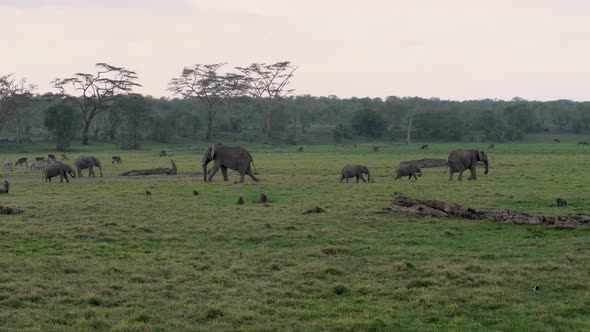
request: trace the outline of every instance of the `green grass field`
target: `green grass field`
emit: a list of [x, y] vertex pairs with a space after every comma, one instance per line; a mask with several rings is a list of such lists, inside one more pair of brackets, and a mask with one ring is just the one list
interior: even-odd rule
[[[490, 154], [490, 174], [478, 173], [478, 181], [449, 182], [443, 168], [427, 168], [419, 181], [392, 180], [395, 165], [404, 160], [432, 157], [444, 158], [455, 148], [483, 148], [487, 144], [434, 144], [428, 152], [415, 147], [382, 146], [382, 153], [370, 153], [370, 147], [305, 146], [305, 153], [295, 153], [295, 147], [262, 150], [261, 145], [246, 146], [253, 155], [261, 182], [233, 183], [240, 178], [230, 171], [230, 182], [223, 182], [219, 172], [211, 185], [202, 182], [200, 156], [204, 143], [197, 150], [175, 149], [180, 147], [151, 146], [139, 152], [118, 151], [106, 146], [76, 147], [69, 157], [92, 154], [102, 159], [104, 178], [74, 178], [69, 184], [43, 183], [40, 172], [0, 169], [0, 174], [11, 183], [11, 194], [0, 196], [0, 204], [25, 210], [23, 216], [0, 216], [0, 330], [117, 330], [126, 331], [171, 330], [316, 331], [471, 330], [590, 331], [590, 233], [586, 230], [561, 230], [538, 226], [513, 225], [490, 222], [375, 213], [388, 205], [397, 191], [419, 198], [440, 199], [485, 209], [513, 209], [550, 215], [589, 212], [590, 148], [567, 144], [500, 144]], [[339, 183], [339, 171], [347, 162], [369, 165], [375, 183]], [[169, 166], [169, 159], [174, 159], [181, 173], [177, 176], [119, 177], [121, 171]], [[49, 144], [2, 149], [0, 160], [56, 153]], [[555, 196], [567, 198], [570, 206], [559, 210], [554, 205]], [[301, 214], [316, 205], [328, 210], [323, 214]], [[266, 205], [255, 203], [262, 191], [272, 200]], [[110, 156], [121, 155], [125, 164], [111, 166]], [[171, 158], [158, 158], [160, 148], [168, 148]], [[244, 196], [246, 205], [236, 205], [237, 196]], [[542, 288], [537, 293], [530, 290], [537, 282]], [[154, 194], [146, 198], [146, 189]]]

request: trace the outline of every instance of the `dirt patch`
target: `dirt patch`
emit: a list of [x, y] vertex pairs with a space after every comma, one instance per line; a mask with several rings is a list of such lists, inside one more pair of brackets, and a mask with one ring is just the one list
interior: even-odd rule
[[387, 212], [399, 212], [410, 213], [420, 215], [442, 217], [454, 217], [466, 219], [481, 220], [492, 220], [503, 223], [524, 224], [543, 224], [551, 227], [564, 228], [588, 228], [590, 225], [590, 216], [581, 214], [564, 216], [555, 216], [533, 215], [517, 211], [509, 210], [501, 210], [493, 211], [479, 210], [453, 203], [436, 200], [424, 200], [412, 198], [402, 195], [398, 195], [389, 206], [382, 211]]
[[303, 214], [312, 214], [325, 213], [326, 211], [326, 210], [320, 207], [317, 206], [304, 212]]

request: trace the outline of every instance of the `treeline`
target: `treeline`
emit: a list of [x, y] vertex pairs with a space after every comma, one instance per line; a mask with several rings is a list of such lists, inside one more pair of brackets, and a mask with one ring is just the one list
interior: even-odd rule
[[[389, 140], [406, 142], [411, 118], [410, 138], [422, 141], [479, 141], [500, 142], [521, 140], [527, 133], [584, 133], [590, 131], [590, 103], [564, 100], [541, 102], [516, 99], [511, 101], [483, 100], [457, 102], [436, 99], [388, 97], [384, 100], [377, 98], [358, 98], [342, 99], [334, 97], [292, 96], [276, 101], [273, 122], [273, 139], [295, 144], [299, 142], [318, 142], [356, 140]], [[98, 115], [91, 129], [91, 141], [116, 143], [122, 148], [138, 148], [141, 141], [148, 140], [165, 143], [185, 142], [205, 139], [208, 113], [205, 106], [196, 99], [160, 98], [136, 95], [122, 95], [115, 100], [108, 111]], [[16, 126], [21, 126], [21, 135], [26, 138], [44, 137], [51, 140], [50, 133], [56, 129], [49, 119], [57, 118], [56, 123], [68, 127], [73, 139], [80, 136], [83, 120], [73, 108], [48, 99], [44, 96], [35, 96], [30, 104], [14, 119], [7, 124], [5, 131], [16, 132]], [[237, 140], [254, 141], [269, 141], [265, 134], [266, 118], [254, 98], [240, 97], [232, 101], [232, 108], [220, 111], [216, 116], [212, 130], [214, 139], [231, 137]]]
[[[531, 133], [585, 133], [590, 131], [590, 103], [565, 100], [542, 102], [515, 98], [509, 101], [487, 99], [483, 100], [455, 101], [414, 97], [360, 98], [341, 99], [336, 97], [294, 96], [285, 87], [296, 69], [288, 61], [270, 65], [256, 64], [243, 68], [237, 67], [241, 73], [218, 74], [221, 65], [197, 65], [184, 69], [179, 77], [171, 80], [170, 86], [176, 98], [157, 98], [132, 93], [131, 88], [138, 86], [136, 74], [123, 68], [97, 63], [99, 70], [97, 75], [81, 74], [65, 79], [56, 79], [54, 83], [58, 92], [40, 95], [32, 95], [33, 87], [8, 75], [0, 78], [0, 137], [19, 141], [42, 140], [55, 142], [58, 150], [67, 150], [73, 140], [80, 139], [84, 142], [107, 142], [115, 144], [122, 149], [138, 149], [145, 140], [166, 143], [190, 142], [197, 140], [230, 140], [272, 143], [278, 141], [288, 144], [343, 142], [382, 140], [410, 143], [414, 140], [425, 141], [476, 141], [497, 142], [516, 141]], [[90, 80], [95, 85], [97, 80], [104, 80], [98, 87], [110, 85], [113, 90], [106, 90], [90, 96], [76, 94], [77, 88]], [[271, 94], [264, 96], [253, 90], [269, 78], [280, 77], [279, 81], [265, 86]], [[126, 79], [122, 89], [121, 77]], [[111, 73], [116, 73], [110, 78], [104, 78]], [[67, 85], [74, 88], [66, 92]]]

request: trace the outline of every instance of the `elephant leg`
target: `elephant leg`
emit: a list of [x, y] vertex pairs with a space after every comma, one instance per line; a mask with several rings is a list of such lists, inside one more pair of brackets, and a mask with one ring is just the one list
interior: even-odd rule
[[417, 179], [415, 172], [414, 174], [413, 172], [413, 176], [416, 181]]
[[[360, 174], [360, 179], [364, 181], [362, 182], [366, 182], [366, 181], [363, 176], [364, 175]], [[357, 181], [358, 183], [358, 180]]]
[[462, 181], [462, 175], [464, 171], [465, 170], [463, 170], [459, 171], [459, 173], [458, 180], [461, 181]]
[[452, 181], [453, 179], [454, 172], [451, 170], [449, 171], [450, 175], [449, 181]]
[[208, 176], [207, 181], [210, 182], [212, 181], [212, 178], [220, 168], [222, 164], [215, 162], [214, 165], [211, 170]]
[[345, 178], [342, 174], [340, 181], [338, 182], [342, 183], [342, 182]]
[[408, 178], [410, 181], [412, 177], [411, 173], [408, 177]]
[[224, 181], [229, 181], [227, 171], [227, 167], [223, 166], [220, 167], [221, 169]]
[[356, 182], [359, 183], [360, 179], [359, 175], [356, 175]]
[[346, 177], [346, 182], [349, 183], [349, 179], [350, 178]]
[[473, 165], [470, 169], [471, 175], [469, 179], [470, 180], [476, 180], [476, 167], [474, 166]]

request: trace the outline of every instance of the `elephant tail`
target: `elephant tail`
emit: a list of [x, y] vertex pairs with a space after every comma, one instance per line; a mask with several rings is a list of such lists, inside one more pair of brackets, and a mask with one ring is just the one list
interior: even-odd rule
[[251, 159], [252, 166], [254, 167], [254, 172], [257, 173], [257, 170], [255, 165], [253, 159]]

